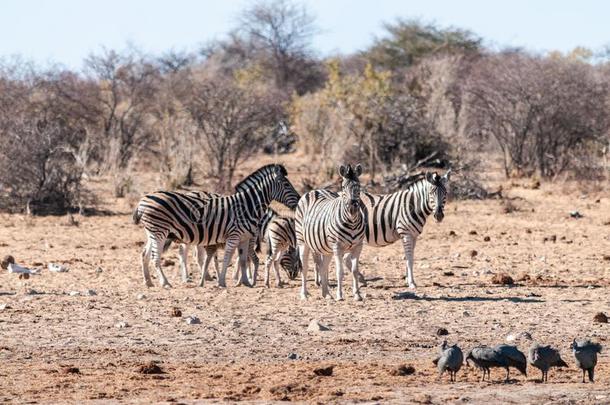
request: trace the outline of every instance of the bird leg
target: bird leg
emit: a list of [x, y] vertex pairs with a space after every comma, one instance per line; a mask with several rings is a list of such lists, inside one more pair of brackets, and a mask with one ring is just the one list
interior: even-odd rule
[[509, 381], [509, 374], [510, 370], [508, 366], [506, 369], [507, 373], [505, 382], [508, 383]]
[[582, 372], [582, 383], [585, 383], [585, 369], [583, 369]]

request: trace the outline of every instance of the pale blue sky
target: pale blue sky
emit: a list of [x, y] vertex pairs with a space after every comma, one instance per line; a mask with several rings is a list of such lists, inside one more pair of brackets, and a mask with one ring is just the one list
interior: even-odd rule
[[[157, 54], [169, 49], [194, 50], [209, 40], [222, 37], [235, 23], [235, 15], [250, 2], [246, 0], [175, 0], [171, 1], [151, 0], [1, 0], [0, 5], [0, 56], [19, 54], [40, 63], [58, 62], [73, 68], [80, 68], [84, 56], [103, 47], [123, 49], [128, 41], [140, 47], [145, 51]], [[536, 51], [559, 50], [566, 51], [580, 45], [596, 49], [610, 43], [610, 2], [587, 0], [572, 1], [530, 0], [493, 1], [489, 0], [369, 0], [309, 0], [303, 2], [316, 17], [321, 33], [315, 40], [314, 45], [320, 56], [335, 52], [347, 53], [364, 48], [383, 32], [382, 23], [401, 17], [418, 17], [425, 21], [433, 21], [443, 26], [452, 26], [470, 29], [484, 38], [492, 46], [521, 46]]]

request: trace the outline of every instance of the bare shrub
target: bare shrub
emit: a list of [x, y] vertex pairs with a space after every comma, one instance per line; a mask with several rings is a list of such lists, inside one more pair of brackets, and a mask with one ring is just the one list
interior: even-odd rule
[[192, 87], [193, 91], [186, 107], [197, 126], [198, 145], [202, 150], [201, 156], [205, 163], [206, 174], [216, 180], [219, 191], [226, 191], [230, 190], [234, 172], [238, 165], [259, 149], [261, 139], [270, 132], [278, 120], [279, 112], [275, 103], [264, 93], [259, 93], [254, 89], [241, 87], [232, 80], [225, 77], [212, 77], [193, 82]]

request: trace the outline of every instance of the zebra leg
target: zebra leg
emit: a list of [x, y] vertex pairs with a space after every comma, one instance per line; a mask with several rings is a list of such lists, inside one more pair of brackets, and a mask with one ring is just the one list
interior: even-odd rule
[[271, 256], [267, 256], [265, 262], [265, 280], [264, 282], [266, 287], [269, 288], [270, 286], [270, 268], [272, 264], [272, 258]]
[[251, 285], [248, 276], [247, 263], [249, 248], [249, 240], [241, 241], [238, 248], [238, 270], [240, 275], [236, 286], [240, 286], [242, 285], [246, 286], [251, 287]]
[[301, 278], [302, 284], [301, 288], [300, 297], [302, 300], [306, 300], [309, 294], [308, 294], [306, 285], [308, 265], [309, 248], [304, 244], [301, 245], [298, 245], [299, 254], [302, 265]]
[[171, 287], [171, 285], [168, 281], [163, 272], [161, 266], [161, 256], [163, 251], [163, 247], [165, 243], [165, 237], [159, 237], [154, 239], [151, 247], [152, 249], [152, 259], [159, 278], [160, 285], [163, 287]]
[[[356, 273], [358, 278], [358, 282], [363, 286], [367, 286], [366, 280], [364, 276], [359, 270], [358, 265], [356, 265]], [[351, 253], [347, 253], [349, 254], [344, 255], [344, 259], [345, 265], [346, 268], [350, 269], [352, 268]]]
[[151, 256], [152, 243], [151, 242], [151, 236], [148, 236], [146, 245], [143, 249], [141, 256], [141, 261], [142, 271], [144, 279], [144, 282], [147, 287], [152, 287], [153, 283], [150, 276], [149, 269], [149, 263]]
[[255, 251], [255, 239], [251, 239], [249, 244], [248, 253], [248, 257], [253, 267], [250, 283], [253, 288], [256, 284], [258, 275], [258, 270], [260, 263], [259, 259]]
[[408, 234], [403, 237], [403, 245], [407, 262], [407, 268], [406, 281], [410, 289], [415, 289], [416, 287], [413, 274], [413, 257], [416, 240], [412, 235]]
[[222, 268], [218, 278], [218, 286], [222, 288], [226, 288], [226, 275], [227, 269], [232, 259], [233, 254], [240, 242], [240, 240], [236, 238], [231, 238], [226, 241], [225, 248], [225, 253]]
[[354, 299], [356, 301], [361, 301], [362, 299], [360, 292], [358, 283], [360, 279], [358, 279], [361, 275], [358, 270], [358, 265], [359, 257], [361, 253], [363, 244], [360, 244], [352, 248], [352, 250], [348, 256], [351, 262], [352, 284]]
[[329, 288], [329, 268], [332, 257], [331, 255], [319, 255], [321, 262], [319, 270], [320, 279], [322, 290], [322, 297], [325, 298], [330, 295]]
[[314, 273], [315, 283], [317, 287], [320, 287], [321, 285], [320, 269], [322, 265], [322, 259], [321, 255], [315, 254], [313, 254], [314, 266]]
[[210, 279], [208, 270], [209, 264], [212, 258], [216, 258], [216, 252], [215, 248], [206, 247], [201, 249], [200, 250], [198, 246], [198, 263], [200, 267], [201, 271], [201, 276], [199, 284], [200, 288], [204, 286], [205, 281]]
[[343, 251], [339, 247], [335, 246], [334, 251], [335, 262], [336, 268], [337, 286], [336, 293], [336, 300], [339, 301], [344, 299], [343, 294], [342, 284], [343, 278]]
[[188, 252], [189, 248], [187, 244], [181, 243], [179, 245], [179, 263], [182, 282], [186, 283], [190, 281], [188, 273]]
[[281, 276], [280, 274], [279, 267], [279, 263], [281, 258], [283, 254], [283, 250], [276, 250], [273, 257], [272, 262], [274, 271], [274, 275], [276, 279], [276, 283], [275, 284], [278, 288], [282, 286]]

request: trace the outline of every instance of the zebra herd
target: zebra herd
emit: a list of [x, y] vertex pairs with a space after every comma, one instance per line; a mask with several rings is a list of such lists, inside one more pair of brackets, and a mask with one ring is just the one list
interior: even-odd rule
[[[234, 195], [223, 195], [201, 191], [160, 191], [146, 195], [139, 202], [133, 214], [134, 224], [144, 224], [147, 240], [142, 253], [142, 269], [145, 285], [153, 286], [149, 271], [149, 264], [152, 259], [161, 287], [171, 287], [161, 267], [161, 256], [173, 241], [180, 244], [180, 268], [183, 281], [188, 281], [187, 256], [190, 245], [196, 246], [198, 264], [201, 269], [200, 287], [211, 278], [208, 269], [210, 262], [214, 259], [219, 287], [226, 287], [226, 272], [236, 249], [238, 254], [235, 276], [238, 285], [255, 286], [259, 261], [256, 251], [265, 250], [265, 284], [269, 287], [269, 271], [273, 267], [277, 287], [281, 285], [279, 266], [288, 271], [290, 278], [295, 278], [301, 268], [301, 299], [308, 296], [306, 284], [309, 254], [315, 262], [315, 277], [325, 298], [328, 294], [328, 269], [331, 259], [335, 258], [337, 282], [336, 299], [343, 299], [342, 281], [344, 264], [352, 273], [354, 299], [361, 300], [359, 282], [365, 282], [357, 266], [364, 242], [373, 247], [382, 247], [402, 239], [407, 263], [406, 282], [412, 288], [416, 287], [413, 275], [413, 254], [417, 237], [421, 234], [427, 218], [431, 213], [438, 222], [442, 221], [450, 170], [443, 177], [429, 171], [404, 190], [384, 195], [361, 192], [359, 177], [363, 171], [361, 166], [342, 165], [339, 170], [343, 184], [339, 193], [324, 189], [311, 191], [300, 196], [288, 179], [286, 169], [280, 164], [270, 164], [260, 168], [248, 176], [236, 186]], [[269, 207], [274, 200], [293, 210], [294, 215], [281, 215]], [[224, 257], [220, 269], [216, 257], [217, 248], [224, 245]], [[248, 260], [254, 268], [249, 272]]]

